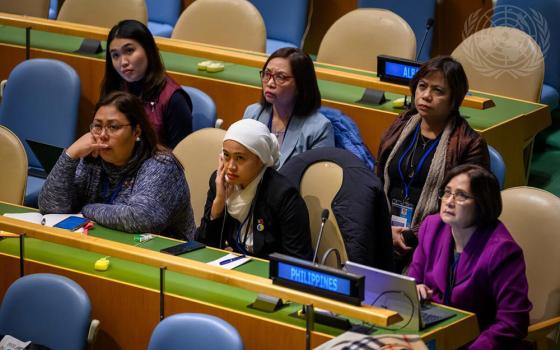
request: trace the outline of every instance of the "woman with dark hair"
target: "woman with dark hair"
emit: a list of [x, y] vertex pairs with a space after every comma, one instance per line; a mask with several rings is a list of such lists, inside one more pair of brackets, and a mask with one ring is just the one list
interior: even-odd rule
[[486, 143], [459, 114], [459, 108], [468, 90], [468, 80], [460, 63], [448, 56], [439, 56], [423, 64], [410, 83], [410, 88], [414, 104], [410, 109], [399, 116], [384, 134], [380, 143], [376, 173], [383, 181], [392, 214], [392, 223], [393, 243], [396, 253], [402, 257], [397, 260], [400, 269], [407, 265], [411, 257], [412, 250], [417, 244], [416, 234], [420, 223], [427, 215], [437, 211], [437, 190], [441, 185], [445, 174], [455, 166], [467, 163], [477, 164], [489, 169], [489, 156]]
[[172, 148], [192, 131], [192, 102], [187, 93], [173, 80], [166, 73], [153, 36], [145, 25], [135, 20], [123, 20], [113, 27], [109, 33], [107, 40], [105, 74], [101, 90], [101, 97], [115, 91], [128, 91], [141, 99], [149, 119], [163, 145]]
[[132, 94], [117, 91], [104, 96], [96, 105], [94, 118], [90, 128], [90, 132], [82, 136], [63, 152], [47, 179], [39, 197], [39, 207], [42, 213], [75, 213], [80, 212], [86, 217], [107, 227], [129, 232], [151, 232], [181, 239], [192, 239], [195, 229], [189, 191], [182, 167], [169, 150], [159, 145], [156, 135], [147, 118], [141, 101]]
[[297, 48], [281, 48], [276, 51], [267, 59], [260, 74], [262, 83], [262, 96], [260, 102], [249, 106], [245, 112], [243, 118], [249, 118], [258, 120], [267, 125], [271, 133], [276, 136], [281, 146], [281, 156], [277, 167], [279, 168], [289, 159], [293, 156], [318, 147], [334, 147], [334, 134], [330, 121], [318, 111], [321, 103], [321, 97], [312, 60], [305, 52]]
[[499, 184], [495, 176], [485, 169], [477, 165], [467, 164], [456, 167], [448, 172], [440, 187], [440, 207], [439, 214], [430, 215], [422, 222], [419, 232], [419, 244], [415, 251], [408, 275], [416, 279], [419, 297], [476, 313], [481, 332], [477, 339], [467, 346], [468, 349], [517, 349], [523, 346], [522, 340], [526, 335], [529, 322], [529, 312], [532, 306], [528, 298], [528, 288], [523, 253], [506, 228], [498, 219], [502, 208]]
[[208, 194], [204, 214], [198, 232], [198, 239], [210, 245], [222, 248], [227, 243], [235, 251], [267, 259], [270, 253], [277, 252], [304, 259], [311, 260], [312, 252], [308, 213], [306, 205], [299, 193], [284, 176], [278, 173], [274, 168], [279, 156], [279, 146], [275, 136], [270, 133], [265, 125], [255, 120], [243, 119], [232, 124], [224, 136], [223, 149], [218, 160], [218, 170], [210, 177]]

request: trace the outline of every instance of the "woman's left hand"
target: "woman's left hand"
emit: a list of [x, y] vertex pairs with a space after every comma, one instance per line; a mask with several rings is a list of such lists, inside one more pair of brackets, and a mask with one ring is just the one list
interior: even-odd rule
[[417, 287], [417, 291], [419, 300], [424, 301], [430, 301], [433, 295], [433, 290], [428, 287], [427, 285], [423, 284], [419, 284], [415, 287]]

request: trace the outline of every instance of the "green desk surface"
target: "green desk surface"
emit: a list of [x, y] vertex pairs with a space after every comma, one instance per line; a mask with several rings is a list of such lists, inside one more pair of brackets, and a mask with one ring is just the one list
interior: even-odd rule
[[[94, 270], [94, 262], [103, 256], [96, 253], [31, 238], [26, 238], [25, 243], [25, 258], [31, 260], [117, 281], [124, 282], [158, 291], [159, 287], [159, 269], [154, 267], [111, 257], [111, 267], [106, 271], [102, 272]], [[194, 299], [238, 311], [274, 320], [288, 324], [304, 327], [306, 322], [288, 315], [300, 309], [300, 305], [292, 304], [273, 313], [266, 313], [246, 307], [256, 298], [256, 293], [203, 279], [167, 271], [165, 285], [166, 293]], [[137, 244], [131, 234], [109, 229], [97, 224], [90, 232], [92, 236], [131, 245]], [[223, 256], [226, 252], [209, 248], [205, 248], [182, 255], [186, 258], [202, 262], [208, 262]], [[268, 262], [257, 260], [253, 260], [235, 269], [242, 272], [263, 277], [268, 276]], [[5, 239], [0, 241], [0, 253], [19, 257], [19, 239]], [[177, 244], [177, 241], [158, 236], [154, 240], [140, 244], [143, 248], [156, 251], [162, 248]], [[28, 208], [17, 207], [4, 203], [0, 203], [0, 213], [30, 212]], [[453, 323], [466, 315], [459, 312], [456, 316], [431, 328], [426, 329], [421, 333], [426, 333]], [[335, 336], [341, 334], [341, 330], [319, 324], [315, 324], [316, 331]], [[373, 333], [387, 333], [385, 329], [375, 328]], [[395, 333], [410, 333], [410, 331], [399, 331]]]
[[[242, 65], [225, 62], [225, 70], [216, 74], [197, 70], [197, 63], [206, 59], [168, 52], [161, 52], [167, 70], [208, 78], [231, 81], [252, 86], [260, 86], [259, 69]], [[525, 114], [540, 109], [539, 105], [521, 101], [508, 99], [486, 94], [477, 93], [473, 95], [491, 98], [497, 106], [486, 110], [479, 110], [471, 108], [461, 108], [461, 112], [467, 119], [472, 127], [479, 131], [495, 126], [521, 114]], [[361, 98], [365, 88], [323, 80], [319, 80], [319, 85], [323, 99], [396, 113], [401, 113], [402, 109], [395, 109], [390, 102], [374, 107], [354, 102]], [[35, 48], [68, 53], [72, 53], [79, 48], [82, 38], [59, 34], [32, 30], [31, 35], [31, 47]], [[25, 29], [10, 26], [0, 25], [0, 43], [25, 46]], [[315, 63], [319, 66], [326, 67], [368, 76], [374, 75], [363, 71], [340, 67], [335, 68], [321, 63]], [[401, 96], [386, 92], [387, 99], [392, 100]], [[90, 57], [104, 59], [104, 51], [101, 53]]]

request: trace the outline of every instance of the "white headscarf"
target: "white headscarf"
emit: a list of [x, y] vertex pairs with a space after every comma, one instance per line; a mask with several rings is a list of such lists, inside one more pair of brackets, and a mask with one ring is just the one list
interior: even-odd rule
[[240, 241], [245, 243], [245, 249], [253, 253], [253, 236], [251, 218], [249, 218], [251, 206], [259, 184], [267, 167], [275, 166], [280, 156], [279, 145], [276, 136], [270, 133], [267, 126], [261, 122], [253, 119], [242, 119], [232, 124], [227, 131], [224, 137], [223, 141], [230, 140], [235, 141], [242, 145], [261, 160], [264, 166], [262, 170], [251, 183], [244, 188], [236, 187], [233, 193], [229, 195], [226, 201], [226, 207], [228, 214], [235, 218], [241, 223], [240, 234]]
[[267, 126], [262, 122], [252, 119], [242, 119], [232, 124], [227, 131], [224, 137], [223, 141], [230, 140], [236, 141], [248, 149], [252, 153], [259, 157], [265, 166], [266, 167], [274, 166], [280, 157], [279, 145], [276, 136], [270, 133]]

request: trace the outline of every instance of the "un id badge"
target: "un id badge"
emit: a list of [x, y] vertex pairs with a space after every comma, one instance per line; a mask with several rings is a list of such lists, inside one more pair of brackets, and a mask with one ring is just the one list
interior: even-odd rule
[[414, 210], [414, 206], [406, 201], [404, 201], [393, 199], [391, 202], [391, 225], [393, 226], [409, 228], [411, 227]]

